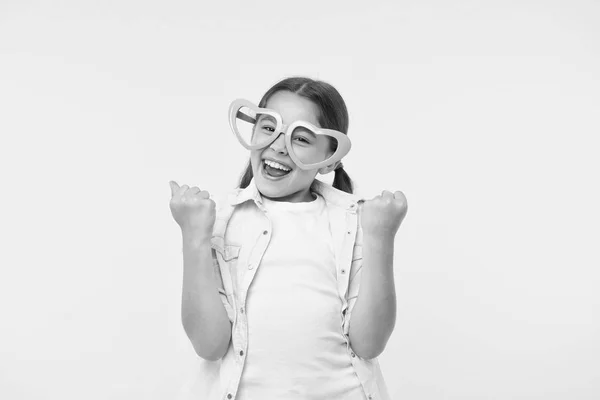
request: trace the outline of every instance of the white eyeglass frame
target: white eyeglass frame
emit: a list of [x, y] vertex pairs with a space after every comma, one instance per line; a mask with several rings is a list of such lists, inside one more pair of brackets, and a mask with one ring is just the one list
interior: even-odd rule
[[[333, 164], [342, 159], [351, 150], [351, 142], [347, 135], [341, 132], [336, 130], [320, 128], [306, 121], [296, 121], [288, 125], [283, 124], [281, 115], [274, 110], [259, 107], [250, 101], [243, 99], [236, 99], [231, 104], [229, 108], [229, 123], [232, 130], [240, 143], [248, 150], [256, 150], [270, 146], [284, 132], [285, 144], [289, 155], [297, 166], [301, 169], [305, 170], [316, 169]], [[292, 133], [296, 128], [302, 126], [316, 135], [322, 135], [334, 137], [337, 141], [338, 145], [336, 150], [332, 156], [328, 159], [319, 163], [307, 164], [302, 163], [294, 153], [291, 141]], [[252, 110], [257, 114], [268, 115], [274, 118], [276, 122], [275, 133], [274, 131], [273, 138], [262, 144], [256, 145], [246, 144], [237, 128], [236, 121], [239, 111], [243, 107], [247, 107]], [[247, 115], [240, 113], [240, 118], [251, 123], [256, 123], [256, 120], [250, 120]]]

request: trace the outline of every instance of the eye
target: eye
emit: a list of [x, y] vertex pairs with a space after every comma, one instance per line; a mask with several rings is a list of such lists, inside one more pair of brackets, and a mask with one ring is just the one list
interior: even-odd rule
[[267, 125], [262, 125], [260, 128], [261, 130], [265, 132], [272, 133], [275, 131], [274, 127]]
[[302, 142], [306, 144], [310, 144], [310, 143], [306, 138], [299, 136], [294, 139], [301, 142]]

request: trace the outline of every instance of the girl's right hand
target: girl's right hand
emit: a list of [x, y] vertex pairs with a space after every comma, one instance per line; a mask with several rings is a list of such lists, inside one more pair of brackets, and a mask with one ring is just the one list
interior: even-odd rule
[[211, 238], [216, 217], [216, 206], [214, 201], [210, 199], [208, 191], [202, 191], [196, 186], [191, 188], [187, 185], [179, 186], [175, 181], [169, 181], [172, 197], [170, 201], [170, 207], [173, 217], [181, 228], [182, 232]]

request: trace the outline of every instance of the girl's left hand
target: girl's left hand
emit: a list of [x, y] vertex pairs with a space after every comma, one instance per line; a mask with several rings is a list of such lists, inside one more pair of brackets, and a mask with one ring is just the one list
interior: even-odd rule
[[363, 230], [363, 234], [394, 237], [399, 227], [407, 212], [407, 200], [405, 196], [401, 191], [397, 191], [393, 194], [385, 189], [381, 194], [370, 200], [365, 201], [359, 206], [358, 217]]

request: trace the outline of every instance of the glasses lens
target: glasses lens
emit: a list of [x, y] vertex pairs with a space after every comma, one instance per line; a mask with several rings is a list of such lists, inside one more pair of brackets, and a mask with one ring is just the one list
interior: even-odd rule
[[316, 134], [306, 127], [297, 127], [292, 133], [291, 141], [294, 153], [303, 164], [314, 164], [322, 162], [332, 158], [334, 156], [335, 152], [338, 147], [338, 140], [333, 136], [325, 134]]
[[249, 107], [242, 107], [236, 112], [235, 126], [242, 140], [248, 145], [266, 145], [272, 137], [277, 125], [276, 121], [272, 116], [258, 113]]

